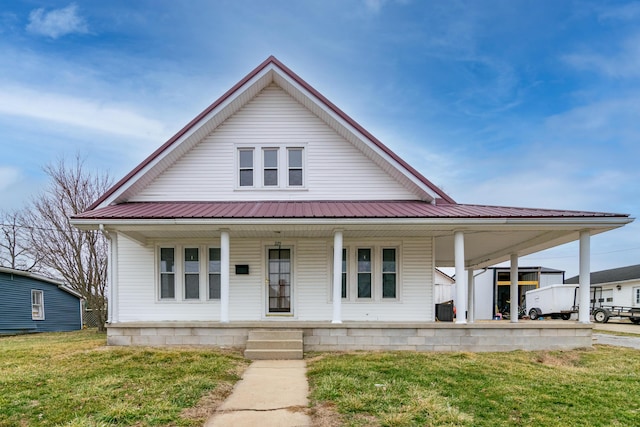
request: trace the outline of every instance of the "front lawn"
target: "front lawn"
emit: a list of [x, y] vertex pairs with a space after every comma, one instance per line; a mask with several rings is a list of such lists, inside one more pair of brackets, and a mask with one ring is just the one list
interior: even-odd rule
[[325, 354], [308, 360], [312, 404], [317, 408], [318, 424], [329, 426], [549, 426], [640, 426], [640, 351], [631, 349], [597, 346], [595, 350], [583, 350], [560, 352], [458, 353], [356, 353], [335, 355]]
[[[89, 330], [69, 333], [51, 333], [0, 338], [0, 426], [104, 426], [108, 425], [139, 426], [173, 425], [178, 426], [201, 425], [220, 399], [224, 399], [246, 364], [239, 354], [218, 352], [210, 349], [105, 347], [105, 336]], [[197, 405], [199, 409], [188, 409]]]

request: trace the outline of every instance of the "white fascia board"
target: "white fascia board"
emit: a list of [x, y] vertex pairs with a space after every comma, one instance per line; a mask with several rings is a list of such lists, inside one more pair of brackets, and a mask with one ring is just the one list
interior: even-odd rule
[[359, 139], [362, 143], [366, 145], [378, 155], [400, 172], [408, 179], [412, 182], [426, 194], [431, 197], [432, 201], [441, 196], [434, 192], [423, 182], [410, 172], [401, 164], [395, 160], [363, 134], [330, 108], [323, 102], [305, 88], [300, 85], [294, 80], [285, 74], [278, 72], [278, 75], [298, 90], [338, 123]]
[[193, 125], [182, 135], [168, 147], [158, 155], [137, 173], [99, 205], [94, 209], [97, 209], [111, 205], [135, 183], [167, 157], [171, 155], [177, 148], [190, 138], [201, 128], [232, 103], [246, 91], [246, 89], [257, 83], [263, 77], [273, 69], [273, 65], [269, 65], [254, 76], [242, 86], [218, 105], [198, 122]]

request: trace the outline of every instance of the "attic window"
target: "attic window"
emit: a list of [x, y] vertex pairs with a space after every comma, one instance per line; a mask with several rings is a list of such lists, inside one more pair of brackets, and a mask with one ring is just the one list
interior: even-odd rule
[[254, 149], [240, 149], [239, 152], [239, 183], [240, 187], [253, 187], [254, 183], [253, 184], [254, 166], [253, 155]]
[[236, 147], [236, 184], [235, 189], [248, 190], [304, 190], [306, 186], [306, 156], [304, 144], [300, 145], [290, 146], [283, 144], [265, 144], [250, 146], [242, 145]]
[[278, 149], [269, 148], [263, 150], [263, 182], [264, 186], [278, 186]]
[[303, 148], [288, 148], [288, 184], [290, 187], [295, 186], [303, 186]]

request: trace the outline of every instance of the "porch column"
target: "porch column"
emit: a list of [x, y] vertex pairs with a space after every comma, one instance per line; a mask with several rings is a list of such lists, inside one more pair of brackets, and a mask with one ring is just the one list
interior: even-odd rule
[[230, 260], [229, 251], [230, 251], [229, 236], [229, 232], [226, 230], [221, 231], [220, 240], [221, 252], [220, 256], [221, 264], [221, 282], [220, 305], [220, 323], [229, 323], [229, 292], [230, 268], [229, 264]]
[[518, 293], [518, 257], [517, 253], [511, 255], [510, 262], [510, 305], [510, 319], [511, 323], [517, 323], [518, 321], [519, 302]]
[[342, 323], [341, 316], [342, 286], [342, 261], [343, 239], [343, 234], [341, 230], [335, 230], [334, 233], [333, 267], [333, 312], [332, 323], [338, 324]]
[[456, 295], [456, 324], [466, 324], [466, 297], [465, 293], [466, 289], [466, 285], [464, 249], [464, 233], [461, 231], [455, 231], [454, 234], [455, 269]]
[[590, 232], [587, 230], [580, 232], [579, 245], [579, 281], [580, 285], [579, 290], [580, 297], [579, 306], [579, 312], [578, 319], [580, 323], [590, 323], [590, 240]]
[[467, 278], [468, 286], [468, 291], [467, 289], [468, 297], [468, 323], [474, 323], [475, 319], [474, 288], [474, 270], [471, 268], [467, 270], [468, 274]]

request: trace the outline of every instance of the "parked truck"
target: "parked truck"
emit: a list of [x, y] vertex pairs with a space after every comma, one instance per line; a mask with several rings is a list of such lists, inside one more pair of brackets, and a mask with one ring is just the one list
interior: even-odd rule
[[526, 292], [525, 296], [526, 306], [528, 313], [530, 319], [535, 320], [543, 316], [558, 316], [565, 320], [569, 320], [572, 313], [578, 313], [578, 293], [579, 285], [573, 284], [556, 284], [532, 290]]

